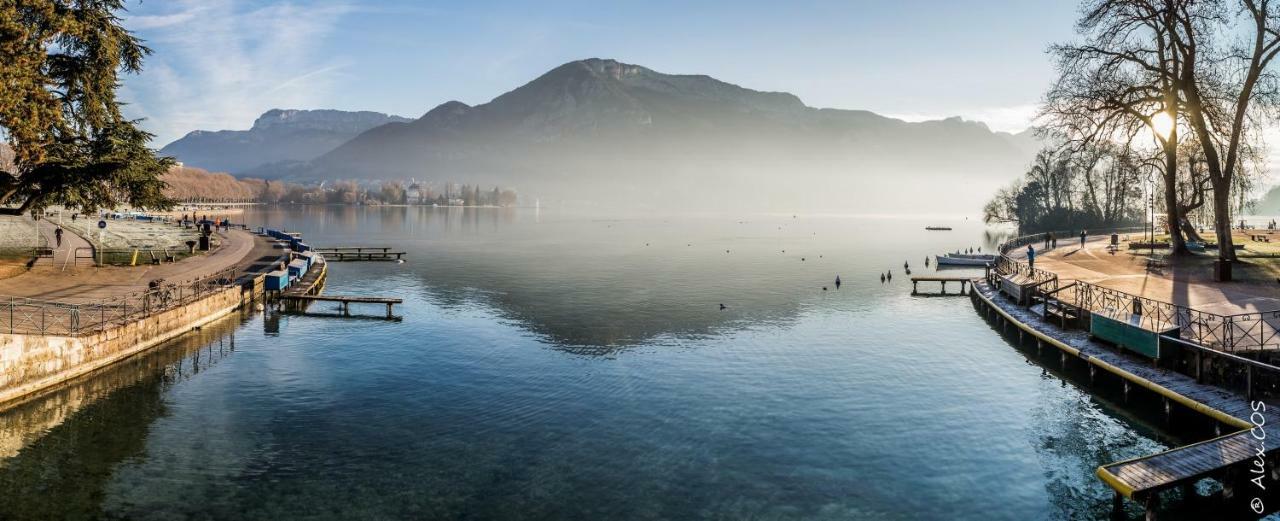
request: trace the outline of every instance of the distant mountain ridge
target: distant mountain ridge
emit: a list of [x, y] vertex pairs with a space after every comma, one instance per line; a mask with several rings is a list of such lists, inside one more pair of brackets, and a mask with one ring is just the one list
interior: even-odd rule
[[730, 204], [752, 208], [855, 208], [861, 211], [891, 211], [901, 206], [876, 195], [906, 189], [927, 209], [972, 211], [990, 191], [1023, 170], [1034, 154], [1032, 137], [990, 131], [984, 124], [955, 118], [909, 123], [867, 111], [812, 108], [790, 93], [753, 90], [702, 75], [672, 75], [613, 60], [593, 58], [566, 63], [489, 102], [473, 106], [455, 101], [443, 103], [414, 121], [393, 121], [368, 129], [307, 161], [267, 164], [248, 170], [251, 175], [305, 181], [341, 179], [415, 179], [438, 183], [453, 181], [515, 187], [525, 196], [602, 205], [630, 204], [685, 207]]
[[276, 163], [307, 161], [329, 151], [366, 130], [388, 123], [411, 121], [407, 118], [366, 111], [353, 112], [334, 110], [297, 110], [273, 109], [259, 116], [249, 130], [194, 131], [162, 148], [159, 153], [174, 157], [186, 164], [214, 171], [238, 173]]

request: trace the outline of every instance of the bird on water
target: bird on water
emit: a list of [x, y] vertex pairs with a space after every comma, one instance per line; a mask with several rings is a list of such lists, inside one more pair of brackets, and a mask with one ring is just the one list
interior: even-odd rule
[[722, 310], [728, 309], [727, 308], [727, 306], [725, 304], [721, 303], [719, 305], [719, 309]]
[[838, 291], [842, 283], [841, 279], [838, 275], [835, 279], [834, 284]]

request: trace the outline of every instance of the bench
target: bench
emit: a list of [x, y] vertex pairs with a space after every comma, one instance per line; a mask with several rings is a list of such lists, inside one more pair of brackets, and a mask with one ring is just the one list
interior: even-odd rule
[[1152, 272], [1163, 273], [1163, 270], [1168, 267], [1167, 259], [1162, 258], [1148, 258], [1146, 265], [1146, 271]]
[[1269, 242], [1269, 235], [1265, 234], [1250, 234], [1250, 239], [1256, 242]]

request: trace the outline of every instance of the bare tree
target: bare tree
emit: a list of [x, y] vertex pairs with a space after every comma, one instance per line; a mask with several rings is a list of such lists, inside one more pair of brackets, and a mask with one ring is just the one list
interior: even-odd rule
[[1257, 131], [1261, 121], [1274, 113], [1280, 91], [1277, 87], [1277, 79], [1270, 67], [1280, 48], [1280, 5], [1270, 0], [1239, 0], [1235, 2], [1207, 2], [1179, 4], [1177, 22], [1182, 35], [1176, 47], [1185, 65], [1181, 72], [1179, 85], [1183, 95], [1189, 123], [1202, 145], [1207, 176], [1213, 189], [1214, 226], [1219, 246], [1219, 259], [1236, 260], [1232, 236], [1232, 191], [1242, 188], [1239, 178], [1250, 153], [1250, 134]]
[[1059, 78], [1047, 94], [1041, 115], [1051, 129], [1067, 137], [1068, 146], [1082, 147], [1116, 141], [1133, 147], [1139, 137], [1150, 134], [1163, 154], [1164, 205], [1174, 253], [1186, 252], [1176, 190], [1180, 113], [1178, 85], [1183, 65], [1175, 48], [1176, 36], [1170, 31], [1176, 24], [1176, 7], [1182, 0], [1086, 0], [1078, 27], [1082, 42], [1054, 46], [1050, 49], [1058, 58]]

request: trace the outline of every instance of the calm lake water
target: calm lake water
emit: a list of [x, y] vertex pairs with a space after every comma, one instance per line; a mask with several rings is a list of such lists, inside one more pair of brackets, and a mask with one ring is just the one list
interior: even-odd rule
[[[1084, 392], [1081, 381], [1018, 349], [978, 316], [968, 298], [911, 297], [903, 261], [919, 273], [928, 254], [991, 243], [978, 223], [966, 220], [798, 215], [596, 219], [535, 210], [310, 207], [254, 210], [246, 221], [301, 231], [315, 245], [390, 245], [408, 252], [408, 263], [332, 263], [327, 293], [402, 296], [402, 322], [251, 313], [227, 320], [0, 417], [0, 518], [11, 519], [1075, 519], [1103, 517], [1110, 511], [1110, 491], [1093, 475], [1097, 465], [1160, 450], [1193, 435], [1167, 431], [1156, 418]], [[955, 232], [925, 232], [925, 224], [951, 224]]]

